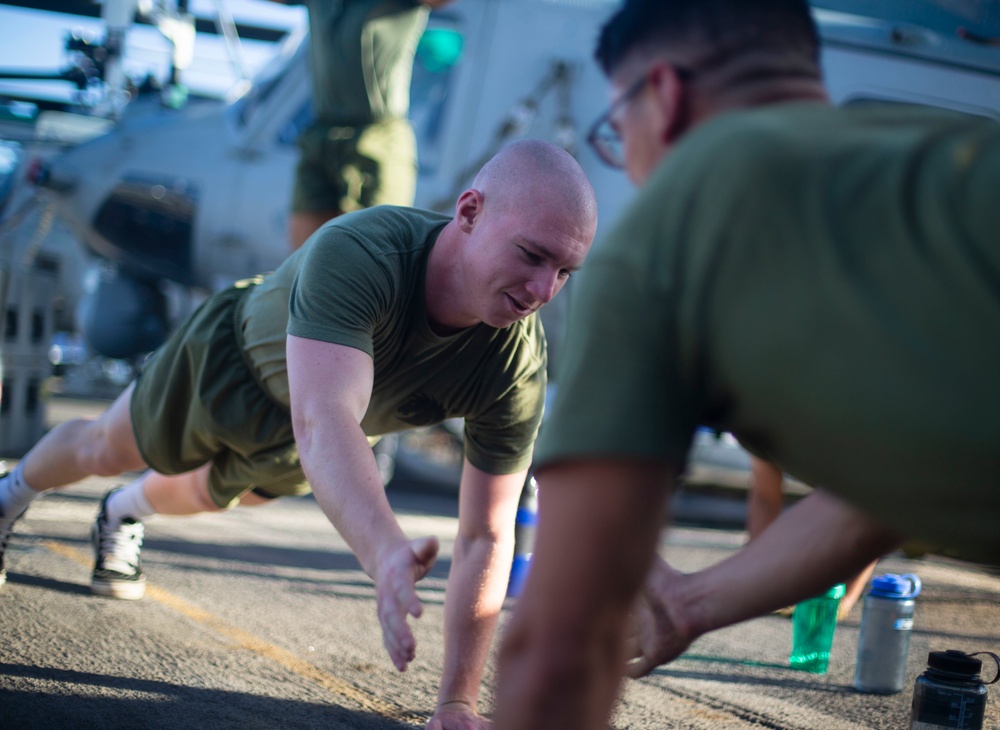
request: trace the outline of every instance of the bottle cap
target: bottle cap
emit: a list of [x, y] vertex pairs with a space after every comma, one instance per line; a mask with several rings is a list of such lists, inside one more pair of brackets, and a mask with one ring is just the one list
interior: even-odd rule
[[956, 674], [973, 676], [978, 675], [982, 668], [982, 662], [978, 659], [974, 658], [959, 650], [929, 652], [927, 664], [929, 668]]
[[869, 594], [874, 596], [900, 600], [914, 598], [920, 593], [922, 587], [920, 579], [914, 574], [899, 575], [895, 574], [886, 574], [873, 578], [872, 586]]

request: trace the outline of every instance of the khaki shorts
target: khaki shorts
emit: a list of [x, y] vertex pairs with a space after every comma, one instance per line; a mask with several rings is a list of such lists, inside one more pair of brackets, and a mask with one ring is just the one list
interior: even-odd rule
[[322, 212], [334, 210], [345, 213], [382, 204], [412, 206], [415, 193], [417, 170], [416, 139], [408, 120], [391, 119], [383, 122], [361, 127], [333, 126], [317, 123], [303, 132], [298, 141], [300, 152], [292, 203], [292, 212]]
[[238, 309], [250, 280], [213, 295], [153, 354], [137, 380], [130, 404], [134, 432], [142, 457], [153, 470], [169, 476], [190, 471], [212, 461], [208, 482], [211, 499], [221, 508], [233, 506], [250, 489], [267, 497], [300, 495], [310, 492], [299, 462], [289, 409], [271, 398], [256, 379], [242, 352], [235, 323]]

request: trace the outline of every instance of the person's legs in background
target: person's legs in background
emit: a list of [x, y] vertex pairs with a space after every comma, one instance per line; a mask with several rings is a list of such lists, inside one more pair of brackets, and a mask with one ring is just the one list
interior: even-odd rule
[[416, 138], [409, 120], [390, 118], [380, 122], [358, 127], [325, 126], [318, 123], [304, 132], [299, 140], [300, 156], [296, 171], [289, 225], [289, 242], [292, 251], [297, 250], [320, 227], [329, 220], [345, 213], [379, 205], [413, 206], [417, 174]]
[[747, 504], [747, 528], [750, 540], [754, 539], [781, 514], [783, 507], [783, 473], [773, 463], [751, 455], [751, 481]]

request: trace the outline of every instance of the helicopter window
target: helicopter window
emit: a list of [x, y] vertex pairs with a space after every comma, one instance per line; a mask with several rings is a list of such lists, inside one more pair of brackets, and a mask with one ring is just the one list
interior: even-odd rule
[[18, 327], [19, 313], [16, 305], [11, 305], [6, 310], [4, 339], [8, 342], [15, 342], [18, 338]]
[[145, 274], [189, 284], [192, 268], [192, 243], [195, 215], [197, 211], [199, 195], [196, 185], [181, 180], [159, 179], [138, 174], [126, 174], [111, 191], [97, 211], [92, 222], [94, 230], [110, 244], [118, 260]]

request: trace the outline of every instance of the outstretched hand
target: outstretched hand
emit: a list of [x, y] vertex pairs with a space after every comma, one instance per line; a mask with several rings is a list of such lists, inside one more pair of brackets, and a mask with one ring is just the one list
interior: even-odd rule
[[447, 702], [438, 706], [434, 715], [426, 726], [425, 730], [490, 730], [493, 725], [490, 721], [480, 716], [467, 704], [463, 702]]
[[629, 639], [628, 655], [631, 659], [626, 665], [625, 672], [628, 677], [636, 678], [644, 676], [660, 665], [674, 660], [685, 651], [696, 637], [690, 636], [679, 618], [679, 607], [677, 601], [671, 601], [671, 597], [677, 594], [676, 588], [684, 574], [674, 569], [657, 556], [647, 576], [645, 585], [633, 608], [632, 617], [632, 633]]
[[416, 642], [408, 623], [408, 615], [418, 619], [423, 613], [423, 606], [416, 593], [416, 583], [427, 574], [435, 562], [439, 547], [436, 537], [426, 537], [409, 541], [382, 558], [376, 574], [376, 585], [378, 614], [383, 633], [383, 642], [394, 664], [399, 671], [405, 671], [407, 664], [415, 658]]

